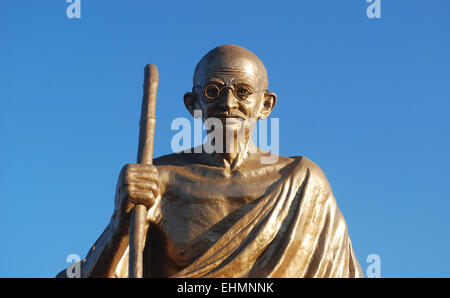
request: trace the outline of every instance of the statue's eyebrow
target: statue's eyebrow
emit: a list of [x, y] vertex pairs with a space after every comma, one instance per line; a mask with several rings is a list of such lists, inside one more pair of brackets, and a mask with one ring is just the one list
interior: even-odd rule
[[249, 85], [247, 86], [253, 87], [253, 82], [252, 82], [248, 80], [242, 79], [238, 78], [240, 79], [233, 80], [233, 84], [242, 84]]

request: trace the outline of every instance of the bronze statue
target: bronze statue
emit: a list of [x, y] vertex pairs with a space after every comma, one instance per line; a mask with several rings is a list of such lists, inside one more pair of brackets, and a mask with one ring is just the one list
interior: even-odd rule
[[[327, 179], [319, 167], [307, 158], [299, 156], [293, 157], [276, 156], [273, 162], [263, 162], [272, 155], [257, 148], [250, 138], [256, 120], [267, 118], [275, 106], [277, 96], [268, 90], [268, 80], [265, 65], [251, 52], [234, 44], [215, 48], [204, 56], [195, 69], [192, 92], [184, 94], [184, 104], [192, 115], [199, 109], [203, 119], [216, 118], [223, 122], [224, 135], [231, 136], [235, 143], [224, 140], [214, 140], [222, 150], [207, 154], [202, 146], [184, 152], [171, 154], [157, 158], [150, 164], [128, 164], [122, 169], [117, 183], [114, 213], [109, 224], [81, 263], [81, 277], [128, 277], [130, 214], [136, 204], [146, 205], [143, 247], [143, 277], [362, 277], [363, 273], [354, 253], [344, 218], [339, 210]], [[234, 131], [244, 128], [244, 138], [236, 138]]]

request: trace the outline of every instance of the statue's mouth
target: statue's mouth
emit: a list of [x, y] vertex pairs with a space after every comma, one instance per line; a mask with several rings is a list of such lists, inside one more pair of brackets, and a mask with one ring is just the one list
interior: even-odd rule
[[222, 113], [215, 116], [214, 117], [224, 120], [225, 120], [229, 119], [230, 121], [233, 120], [245, 121], [245, 116], [240, 113], [236, 112], [224, 112], [226, 113]]
[[228, 120], [230, 121], [235, 120], [242, 121], [246, 120], [242, 117], [236, 116], [223, 116], [225, 117], [220, 117], [218, 118], [226, 121]]

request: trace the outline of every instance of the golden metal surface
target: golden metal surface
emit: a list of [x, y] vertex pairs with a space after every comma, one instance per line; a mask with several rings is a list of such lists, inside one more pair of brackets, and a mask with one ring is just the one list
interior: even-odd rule
[[[119, 176], [115, 199], [116, 207], [110, 223], [82, 262], [82, 277], [128, 277], [128, 240], [129, 214], [136, 202], [151, 207], [147, 213], [145, 225], [146, 235], [144, 254], [144, 277], [363, 277], [362, 271], [355, 257], [344, 218], [339, 210], [327, 179], [319, 167], [305, 157], [278, 157], [274, 163], [262, 163], [262, 158], [270, 154], [256, 148], [248, 136], [241, 141], [243, 150], [227, 153], [176, 153], [156, 158], [151, 165], [134, 164], [126, 165]], [[253, 90], [268, 90], [267, 72], [263, 64], [253, 53], [238, 46], [221, 46], [209, 52], [198, 64], [194, 76], [194, 87], [214, 83], [219, 87], [233, 85], [237, 82], [250, 85]], [[276, 102], [276, 95], [271, 92], [254, 93], [244, 100], [238, 100], [229, 88], [225, 88], [215, 100], [207, 99], [201, 90], [185, 93], [184, 104], [193, 115], [196, 108], [202, 110], [203, 120], [213, 117], [225, 118], [237, 117], [253, 128], [254, 123], [250, 119], [263, 119], [268, 117]], [[224, 125], [224, 130], [233, 130], [233, 125]]]
[[[159, 82], [159, 75], [157, 67], [152, 64], [148, 64], [145, 69], [143, 92], [143, 97], [141, 109], [139, 143], [138, 149], [137, 162], [143, 164], [153, 164], [153, 157], [155, 122], [156, 96]], [[129, 231], [129, 278], [143, 278], [143, 256], [145, 233], [145, 219], [147, 211], [146, 206], [141, 204], [137, 204], [131, 213], [131, 217]]]

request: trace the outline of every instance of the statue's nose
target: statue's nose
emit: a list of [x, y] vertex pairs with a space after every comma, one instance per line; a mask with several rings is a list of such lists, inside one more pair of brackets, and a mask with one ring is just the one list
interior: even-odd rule
[[239, 107], [237, 102], [237, 98], [234, 95], [234, 94], [230, 88], [226, 88], [226, 90], [222, 90], [223, 94], [221, 99], [220, 106], [226, 109], [227, 110], [237, 109]]

